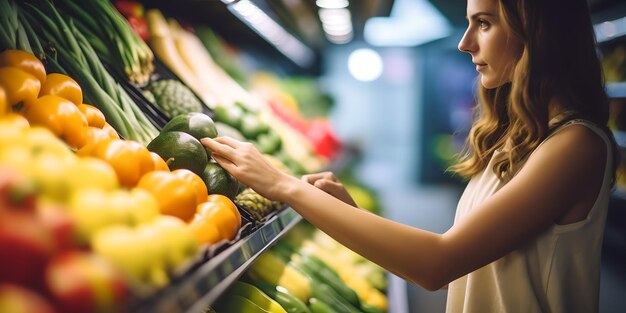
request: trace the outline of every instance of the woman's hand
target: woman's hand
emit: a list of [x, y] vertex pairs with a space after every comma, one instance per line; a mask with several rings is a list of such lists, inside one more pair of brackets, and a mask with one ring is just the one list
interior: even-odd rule
[[291, 180], [298, 180], [294, 178], [270, 165], [263, 155], [251, 143], [238, 141], [229, 137], [218, 137], [213, 139], [209, 138], [202, 138], [201, 143], [211, 151], [213, 159], [221, 166], [235, 177], [242, 183], [268, 199], [282, 201], [288, 189]]
[[357, 207], [355, 202], [342, 184], [332, 172], [324, 172], [320, 173], [312, 174], [302, 176], [302, 179], [312, 185], [322, 190], [340, 200], [352, 206]]

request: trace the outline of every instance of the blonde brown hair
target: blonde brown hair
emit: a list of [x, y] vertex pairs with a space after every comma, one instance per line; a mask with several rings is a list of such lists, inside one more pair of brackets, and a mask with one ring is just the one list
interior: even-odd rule
[[549, 133], [548, 118], [548, 104], [555, 100], [562, 105], [562, 109], [576, 112], [577, 117], [589, 120], [601, 126], [606, 126], [608, 118], [608, 102], [598, 58], [595, 49], [596, 45], [588, 7], [585, 0], [499, 0], [499, 14], [511, 33], [522, 41], [524, 50], [514, 66], [512, 82], [493, 89], [487, 89], [482, 86], [478, 87], [476, 118], [468, 137], [465, 151], [458, 163], [449, 168], [467, 179], [485, 169], [496, 150], [502, 151], [494, 161], [492, 170], [502, 180], [509, 180], [516, 170], [515, 166], [534, 150]]

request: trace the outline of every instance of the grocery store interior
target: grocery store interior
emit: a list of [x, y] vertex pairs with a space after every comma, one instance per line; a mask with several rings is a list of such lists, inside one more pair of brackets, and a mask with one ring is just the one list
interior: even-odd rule
[[[14, 301], [33, 304], [29, 312], [168, 312], [243, 312], [242, 301], [266, 308], [262, 312], [335, 312], [398, 313], [445, 312], [447, 290], [430, 291], [407, 282], [357, 256], [313, 228], [288, 206], [265, 198], [238, 182], [214, 161], [190, 130], [192, 113], [210, 117], [211, 130], [203, 129], [203, 136], [228, 136], [255, 144], [273, 164], [295, 175], [330, 170], [344, 182], [359, 206], [401, 223], [441, 234], [452, 226], [457, 203], [467, 182], [447, 170], [462, 149], [472, 121], [478, 73], [468, 54], [457, 50], [467, 24], [464, 1], [434, 0], [96, 0], [83, 3], [78, 0], [34, 1], [0, 0], [0, 43], [0, 199], [0, 227], [0, 255], [0, 267], [16, 266], [15, 273], [0, 273], [0, 312]], [[622, 163], [610, 202], [603, 245], [599, 313], [624, 313], [626, 294], [626, 2], [622, 0], [588, 0], [610, 101], [610, 127], [622, 152]], [[38, 95], [6, 103], [33, 125], [51, 128], [62, 146], [40, 148], [49, 137], [9, 131], [2, 118], [8, 75], [19, 75], [4, 69], [12, 57], [2, 57], [5, 49], [27, 50], [42, 61], [48, 74]], [[80, 137], [58, 125], [34, 112], [38, 104], [54, 101], [51, 73], [64, 73], [81, 87], [60, 96], [77, 105], [92, 132]], [[6, 165], [37, 185], [38, 208], [37, 222], [14, 217], [32, 236], [24, 240], [7, 226], [14, 216], [5, 212], [5, 187], [11, 189], [13, 178], [2, 181]], [[102, 142], [133, 141], [151, 157], [149, 172], [127, 163], [131, 154], [112, 160]], [[190, 186], [192, 178], [200, 182], [200, 196], [183, 199], [172, 188], [159, 185], [173, 169], [184, 171]], [[57, 153], [54, 157], [25, 159], [26, 145]], [[39, 222], [54, 240], [64, 238], [53, 248], [43, 248]], [[89, 256], [77, 261], [66, 254], [44, 251], [87, 250]], [[108, 163], [74, 166], [74, 154]], [[80, 283], [63, 285], [61, 277], [71, 272]], [[88, 258], [94, 255], [113, 265], [114, 271]], [[62, 214], [51, 213], [50, 206], [70, 208]], [[8, 288], [9, 283], [28, 288], [28, 292]], [[63, 154], [63, 166], [54, 162]], [[92, 116], [103, 117], [92, 125]], [[133, 154], [133, 162], [145, 162]], [[19, 251], [17, 257], [3, 251]], [[263, 292], [263, 299], [250, 295]]]

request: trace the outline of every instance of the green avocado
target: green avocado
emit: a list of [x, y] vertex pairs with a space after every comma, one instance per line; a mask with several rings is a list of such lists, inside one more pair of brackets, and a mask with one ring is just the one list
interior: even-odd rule
[[200, 176], [206, 184], [209, 194], [221, 194], [226, 196], [231, 199], [235, 198], [239, 190], [239, 182], [235, 177], [215, 162], [208, 162]]
[[242, 118], [245, 114], [241, 107], [234, 105], [226, 107], [224, 106], [217, 106], [214, 111], [215, 111], [215, 117], [217, 121], [227, 124], [233, 127], [238, 128], [241, 126], [241, 122]]
[[199, 175], [202, 174], [208, 162], [208, 157], [207, 152], [202, 144], [195, 138], [191, 135], [187, 133], [179, 131], [162, 132], [148, 144], [147, 149], [156, 153], [165, 160], [170, 170], [174, 170], [183, 168], [188, 169]]
[[187, 133], [199, 140], [206, 137], [215, 138], [217, 135], [217, 131], [216, 126], [212, 118], [203, 113], [193, 112], [182, 114], [171, 119], [163, 128], [160, 132], [179, 131]]

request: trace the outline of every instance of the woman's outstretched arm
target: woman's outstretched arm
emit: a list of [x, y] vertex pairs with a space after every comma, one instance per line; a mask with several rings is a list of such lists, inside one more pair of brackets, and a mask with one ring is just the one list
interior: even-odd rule
[[311, 223], [347, 247], [382, 266], [399, 276], [430, 290], [436, 290], [453, 280], [485, 265], [507, 254], [548, 227], [572, 209], [587, 209], [591, 207], [601, 185], [604, 163], [597, 160], [606, 160], [606, 146], [602, 139], [583, 126], [571, 126], [552, 137], [533, 154], [524, 167], [511, 181], [444, 234], [437, 234], [401, 224], [351, 206], [308, 183], [279, 171], [267, 163], [252, 144], [239, 142], [229, 138], [203, 139], [203, 143], [213, 152], [214, 159], [243, 183], [268, 198], [285, 202]]

